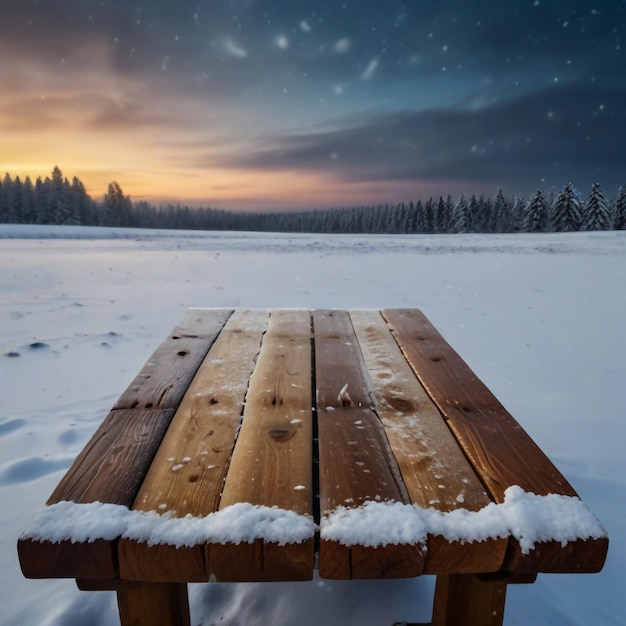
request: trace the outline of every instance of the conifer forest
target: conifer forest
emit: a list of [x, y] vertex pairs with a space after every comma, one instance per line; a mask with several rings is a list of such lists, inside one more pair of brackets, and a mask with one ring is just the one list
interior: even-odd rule
[[92, 199], [77, 176], [69, 180], [55, 166], [50, 176], [33, 182], [28, 176], [22, 180], [7, 173], [0, 182], [0, 223], [76, 225], [172, 229], [331, 233], [438, 234], [461, 233], [492, 233], [626, 230], [626, 186], [621, 186], [613, 196], [607, 195], [596, 182], [585, 198], [570, 182], [560, 191], [537, 191], [529, 197], [509, 196], [500, 188], [495, 197], [461, 195], [455, 202], [450, 196], [415, 200], [393, 204], [287, 212], [246, 212], [168, 204], [156, 206], [144, 201], [132, 202], [117, 182], [111, 182], [101, 200]]

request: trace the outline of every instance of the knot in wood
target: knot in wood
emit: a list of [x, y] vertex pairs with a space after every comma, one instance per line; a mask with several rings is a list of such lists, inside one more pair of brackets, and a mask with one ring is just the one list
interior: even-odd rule
[[286, 442], [293, 438], [296, 433], [296, 428], [291, 425], [280, 425], [272, 428], [268, 430], [268, 435], [274, 440], [280, 443]]
[[414, 402], [410, 399], [405, 397], [397, 396], [388, 393], [384, 395], [385, 401], [389, 407], [399, 412], [404, 413], [409, 413], [414, 411], [415, 407]]

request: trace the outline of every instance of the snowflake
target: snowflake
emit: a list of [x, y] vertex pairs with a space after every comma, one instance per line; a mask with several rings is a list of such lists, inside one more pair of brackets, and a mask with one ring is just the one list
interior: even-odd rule
[[350, 49], [351, 43], [350, 39], [346, 38], [342, 38], [335, 43], [334, 46], [335, 51], [340, 54], [345, 52]]
[[289, 47], [289, 43], [288, 38], [284, 35], [279, 35], [279, 36], [275, 38], [275, 44], [278, 48], [282, 49], [286, 49]]

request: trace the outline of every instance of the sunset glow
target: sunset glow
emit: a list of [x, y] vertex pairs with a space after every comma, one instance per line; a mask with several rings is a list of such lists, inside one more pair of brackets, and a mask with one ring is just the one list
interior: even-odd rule
[[140, 3], [43, 0], [0, 4], [0, 168], [14, 176], [46, 177], [57, 164], [67, 177], [78, 176], [96, 199], [113, 179], [135, 200], [170, 201], [235, 209], [310, 208], [404, 201], [433, 194], [492, 193], [500, 186], [515, 194], [572, 182], [583, 189], [598, 180], [612, 193], [624, 180], [626, 109], [623, 42], [626, 4], [602, 1], [594, 11], [564, 2], [497, 3], [492, 1], [439, 3], [318, 3], [242, 0], [226, 3], [153, 1]]

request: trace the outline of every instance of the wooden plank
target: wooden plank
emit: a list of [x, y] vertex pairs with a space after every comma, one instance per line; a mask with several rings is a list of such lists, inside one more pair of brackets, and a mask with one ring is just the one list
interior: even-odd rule
[[[123, 396], [116, 404], [117, 410], [112, 410], [74, 462], [46, 503], [50, 504], [64, 500], [86, 502], [97, 501], [126, 504], [129, 498], [122, 485], [110, 499], [107, 492], [99, 489], [104, 474], [110, 476], [112, 467], [116, 468], [114, 482], [121, 483], [118, 464], [138, 453], [150, 461], [159, 444], [173, 414], [173, 410], [158, 410], [160, 406], [170, 405], [174, 410], [178, 404], [174, 399], [179, 392], [173, 389], [177, 385], [186, 390], [191, 379], [230, 312], [218, 310], [192, 310], [186, 314], [181, 322], [155, 352]], [[175, 343], [185, 339], [201, 340], [203, 351], [197, 340], [193, 351], [180, 349], [182, 344]], [[170, 373], [175, 381], [174, 386], [162, 382]], [[131, 389], [138, 392], [132, 401], [128, 394]], [[137, 468], [131, 464], [129, 469], [134, 474]], [[131, 490], [130, 498], [134, 499], [136, 492]], [[148, 394], [147, 384], [153, 386]], [[139, 405], [147, 410], [135, 409]], [[155, 411], [152, 417], [148, 408]]]
[[[233, 453], [220, 502], [220, 509], [242, 502], [294, 511], [298, 514], [313, 517], [312, 447], [311, 332], [310, 311], [273, 311], [271, 315], [254, 372], [251, 377], [241, 427]], [[265, 544], [253, 562], [249, 553], [242, 549], [242, 559], [237, 558], [238, 548], [229, 544], [211, 546], [210, 555], [214, 562], [229, 562], [228, 577], [232, 580], [302, 580], [312, 579], [314, 562], [313, 539], [307, 542], [282, 546]], [[220, 572], [210, 563], [210, 570], [221, 580]], [[220, 557], [220, 550], [230, 554], [230, 559]]]
[[138, 374], [114, 405], [113, 409], [148, 408], [177, 408], [198, 368], [232, 311], [215, 309], [190, 309], [165, 340], [159, 345]]
[[575, 491], [535, 443], [430, 323], [419, 310], [387, 310], [382, 313], [391, 326], [400, 346], [417, 375], [443, 414], [449, 426], [486, 486], [498, 502], [504, 502], [504, 492], [509, 486], [518, 485], [527, 491], [542, 495], [553, 493], [576, 495]]
[[224, 546], [220, 544], [211, 544], [206, 546], [206, 558], [209, 565], [210, 579], [220, 582], [242, 582], [241, 562], [249, 562], [252, 566], [249, 573], [245, 578], [246, 582], [264, 582], [262, 568], [258, 564], [263, 562], [264, 542], [260, 539], [251, 543], [243, 542], [235, 546], [231, 544]]
[[502, 626], [506, 596], [506, 584], [502, 582], [482, 582], [477, 577], [470, 574], [464, 575], [442, 575], [437, 577], [433, 607], [433, 613], [432, 626], [466, 626], [470, 624], [474, 626]]
[[173, 417], [173, 409], [164, 410], [119, 410], [113, 412], [115, 421], [123, 421], [124, 425], [119, 437], [110, 448], [100, 464], [97, 472], [78, 502], [103, 502], [130, 507], [136, 496], [141, 484]]
[[564, 547], [559, 541], [541, 542], [536, 544], [535, 549], [528, 554], [523, 554], [517, 541], [511, 541], [503, 567], [507, 572], [522, 573], [595, 573], [601, 571], [604, 565], [608, 550], [608, 538], [569, 541]]
[[204, 550], [203, 545], [177, 547], [165, 544], [157, 544], [149, 546], [145, 543], [123, 538], [118, 541], [117, 554], [119, 564], [120, 576], [126, 580], [136, 581], [149, 580], [153, 582], [181, 583], [185, 582], [205, 582], [209, 579], [205, 576], [206, 566]]
[[[364, 360], [371, 378], [376, 411], [381, 421], [399, 467], [412, 504], [445, 512], [461, 508], [475, 512], [492, 502], [438, 411], [405, 359], [385, 322], [378, 311], [352, 311], [350, 315]], [[496, 571], [501, 567], [508, 542], [505, 538], [471, 543], [449, 542], [441, 537], [429, 536], [424, 573], [471, 573]]]
[[[173, 410], [124, 410], [112, 411], [77, 458], [47, 502], [48, 505], [67, 500], [83, 503], [102, 502], [130, 507], [173, 415]], [[18, 542], [18, 552], [25, 576], [36, 578], [63, 577], [106, 578], [117, 576], [116, 540], [87, 543], [33, 541], [21, 538]]]
[[73, 543], [68, 540], [57, 543], [35, 541], [31, 539], [19, 538], [17, 546], [19, 561], [23, 575], [27, 578], [73, 578], [108, 579], [116, 577], [118, 573], [115, 542], [99, 540], [89, 543]]
[[130, 506], [137, 493], [137, 488], [153, 457], [174, 414], [174, 410], [140, 410], [115, 410], [110, 412], [54, 490], [46, 504], [51, 504], [65, 500], [77, 502], [92, 502], [97, 501]]
[[[319, 458], [321, 525], [323, 530], [324, 516], [339, 506], [357, 507], [370, 500], [408, 502], [408, 496], [381, 423], [371, 407], [372, 402], [367, 374], [349, 316], [346, 311], [313, 311], [316, 388], [316, 407], [319, 436]], [[417, 546], [389, 545], [382, 548], [349, 547], [322, 538], [320, 542], [319, 561], [320, 576], [327, 578], [367, 578], [373, 575], [400, 576], [415, 576], [423, 572], [423, 558]]]
[[220, 509], [239, 502], [247, 502], [258, 505], [272, 506], [292, 510], [302, 515], [312, 515], [312, 453], [311, 324], [309, 311], [276, 311], [271, 314], [255, 369], [250, 378], [241, 427], [233, 453], [220, 504]]
[[[190, 310], [153, 354], [82, 451], [47, 501], [49, 505], [64, 500], [87, 503], [96, 501], [131, 506], [140, 485], [186, 388], [231, 312], [216, 310]], [[92, 578], [113, 577], [117, 575], [116, 541], [97, 541], [90, 544], [83, 544], [66, 541], [55, 544], [19, 539], [18, 550], [25, 575], [31, 577], [83, 577]]]
[[190, 617], [187, 590], [187, 584], [143, 583], [126, 583], [117, 590], [117, 597], [121, 626], [190, 626]]
[[240, 425], [243, 406], [251, 373], [254, 369], [269, 316], [268, 311], [239, 310], [231, 317], [216, 341], [191, 384], [173, 420], [133, 507], [138, 510], [174, 512], [178, 515], [205, 515], [216, 510], [234, 443], [236, 432]]
[[[348, 313], [344, 311], [313, 311], [314, 330], [316, 393], [316, 408], [319, 428], [331, 430], [324, 438], [320, 430], [320, 464], [328, 464], [323, 474], [337, 477], [325, 482], [324, 494], [320, 494], [322, 514], [345, 504], [348, 499], [353, 498], [355, 507], [379, 494], [381, 499], [409, 502], [401, 475], [381, 423], [374, 411], [368, 374]], [[349, 474], [350, 478], [344, 481], [329, 469], [333, 464], [336, 471]], [[353, 488], [352, 482], [362, 485], [357, 489]], [[365, 461], [369, 466], [361, 465]], [[331, 483], [340, 483], [338, 487]]]
[[[419, 310], [384, 310], [383, 314], [407, 360], [441, 412], [464, 452], [487, 489], [497, 502], [503, 502], [505, 489], [517, 484], [526, 491], [541, 495], [555, 493], [576, 497], [576, 492], [544, 453], [436, 330]], [[559, 542], [545, 542], [529, 556], [523, 556], [516, 541], [512, 540], [503, 569], [510, 572], [539, 571], [553, 571], [556, 565], [563, 571], [596, 571], [598, 560], [603, 561], [608, 547], [608, 538], [579, 543], [574, 551], [563, 550]]]
[[[254, 368], [269, 315], [267, 311], [239, 310], [231, 316], [206, 357], [184, 397], [133, 504], [135, 510], [167, 513], [180, 517], [187, 515], [204, 516], [217, 510], [220, 496], [240, 421], [249, 378]], [[172, 546], [160, 546], [154, 550], [146, 544], [122, 539], [119, 544], [120, 573], [124, 579], [134, 580], [173, 581], [184, 579], [191, 580], [208, 580], [205, 568], [204, 545], [182, 550]], [[152, 551], [156, 557], [153, 566]]]

